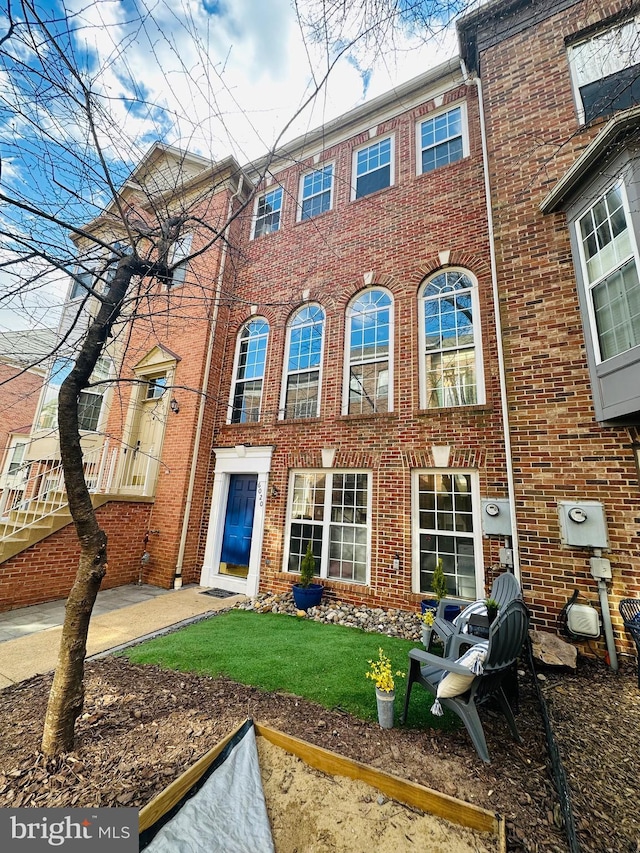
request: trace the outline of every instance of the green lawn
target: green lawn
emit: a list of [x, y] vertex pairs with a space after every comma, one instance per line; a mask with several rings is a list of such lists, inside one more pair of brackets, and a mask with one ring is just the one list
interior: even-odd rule
[[[380, 646], [391, 660], [393, 670], [407, 671], [408, 651], [419, 643], [284, 615], [260, 614], [238, 610], [232, 610], [131, 648], [124, 653], [133, 663], [158, 665], [164, 668], [213, 676], [225, 675], [235, 681], [267, 690], [293, 694], [318, 703], [328, 709], [340, 708], [364, 720], [377, 720], [374, 684], [364, 676], [370, 659], [377, 659]], [[450, 729], [455, 718], [447, 712], [441, 719], [430, 714], [433, 697], [418, 686], [413, 690], [407, 726]], [[396, 723], [403, 705], [406, 678], [396, 678]]]

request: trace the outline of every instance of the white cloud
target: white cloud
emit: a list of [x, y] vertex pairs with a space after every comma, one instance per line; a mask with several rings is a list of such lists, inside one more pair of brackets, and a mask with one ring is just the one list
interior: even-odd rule
[[[455, 54], [455, 36], [429, 40], [395, 31], [393, 45], [378, 43], [378, 59], [372, 68], [363, 63], [359, 50], [347, 52], [332, 69], [327, 84], [280, 138], [281, 133], [326, 73], [329, 60], [321, 43], [304, 42], [290, 0], [148, 0], [66, 0], [65, 7], [75, 30], [67, 53], [75, 63], [87, 62], [86, 78], [104, 100], [105, 118], [97, 133], [108, 157], [127, 169], [133, 166], [157, 138], [217, 160], [232, 154], [241, 164], [261, 156], [278, 141], [283, 142], [323, 124], [366, 100], [387, 91]], [[43, 275], [32, 298], [19, 296], [20, 279], [6, 270], [0, 273], [0, 329], [53, 322], [64, 293], [59, 274]], [[28, 127], [19, 115], [0, 128], [0, 137], [11, 143], [11, 152], [2, 179], [44, 193], [51, 182], [33, 174], [34, 148], [42, 144], [37, 135], [27, 138]], [[87, 136], [87, 124], [58, 109], [55, 100], [48, 125], [59, 138], [81, 148]], [[107, 186], [85, 175], [82, 157], [77, 172], [83, 182], [80, 192], [87, 202], [107, 203]], [[86, 205], [84, 209], [93, 217], [98, 210]], [[70, 212], [83, 216], [78, 204]]]

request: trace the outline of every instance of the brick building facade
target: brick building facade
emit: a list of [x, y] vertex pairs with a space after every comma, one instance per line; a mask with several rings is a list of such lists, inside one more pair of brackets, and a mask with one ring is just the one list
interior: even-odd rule
[[156, 294], [170, 309], [152, 322], [135, 322], [123, 370], [145, 393], [121, 391], [105, 430], [136, 458], [140, 414], [150, 402], [162, 422], [162, 451], [155, 447], [154, 500], [135, 539], [149, 556], [143, 580], [164, 586], [190, 581], [240, 592], [289, 589], [309, 541], [329, 596], [359, 603], [413, 609], [429, 591], [434, 565], [441, 558], [450, 590], [475, 599], [506, 565], [520, 577], [537, 625], [555, 631], [560, 610], [574, 590], [596, 602], [590, 557], [603, 555], [611, 564], [610, 599], [618, 643], [626, 643], [614, 606], [620, 598], [640, 592], [638, 577], [640, 374], [640, 292], [638, 281], [638, 24], [635, 10], [615, 3], [500, 0], [459, 21], [460, 56], [282, 147], [275, 155], [240, 169], [229, 160], [212, 196], [210, 214], [218, 224], [236, 212], [227, 240], [190, 262], [181, 286]]
[[[592, 601], [597, 599], [597, 586], [589, 568], [594, 549], [565, 543], [580, 538], [579, 523], [563, 537], [557, 504], [585, 506], [588, 525], [602, 513], [609, 547], [604, 556], [611, 561], [612, 618], [618, 623], [616, 600], [640, 593], [639, 557], [640, 493], [638, 486], [638, 445], [640, 418], [640, 290], [637, 285], [640, 226], [637, 186], [638, 173], [640, 33], [637, 10], [624, 3], [551, 2], [494, 2], [459, 24], [462, 57], [470, 74], [478, 75], [483, 95], [496, 253], [496, 268], [502, 313], [516, 501], [515, 514], [523, 586], [537, 623], [554, 631], [559, 611], [575, 588]], [[618, 216], [612, 233], [605, 234], [612, 213]], [[592, 271], [585, 283], [583, 269]], [[613, 204], [612, 190], [621, 203]]]

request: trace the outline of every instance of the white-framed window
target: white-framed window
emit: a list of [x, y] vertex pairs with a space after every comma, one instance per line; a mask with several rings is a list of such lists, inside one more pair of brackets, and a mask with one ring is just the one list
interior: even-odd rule
[[188, 257], [191, 250], [193, 235], [192, 233], [185, 233], [178, 238], [173, 244], [169, 252], [168, 263], [169, 267], [173, 267], [171, 277], [167, 284], [169, 288], [176, 287], [184, 283], [188, 266], [188, 262], [184, 259]]
[[622, 180], [610, 187], [578, 220], [576, 226], [596, 358], [599, 363], [640, 345], [640, 290], [638, 250], [632, 227], [626, 191]]
[[235, 423], [257, 422], [259, 420], [269, 332], [269, 325], [264, 318], [255, 318], [245, 324], [238, 335], [234, 371], [234, 383], [232, 388], [230, 422]]
[[12, 446], [10, 459], [6, 475], [11, 476], [15, 475], [22, 465], [24, 460], [24, 455], [26, 447], [26, 441], [17, 442]]
[[477, 472], [462, 470], [417, 470], [412, 473], [412, 513], [414, 589], [422, 593], [431, 593], [433, 573], [438, 560], [442, 560], [448, 591], [451, 595], [473, 599], [482, 593], [483, 585], [482, 544], [479, 515], [480, 500], [479, 493], [479, 480]]
[[305, 305], [296, 312], [289, 324], [287, 332], [287, 343], [281, 412], [281, 417], [287, 419], [317, 417], [319, 413], [322, 359], [325, 321], [325, 311], [318, 305]]
[[394, 148], [392, 136], [386, 136], [354, 151], [353, 160], [353, 179], [352, 198], [357, 199], [365, 196], [392, 185], [394, 181]]
[[346, 318], [345, 387], [343, 407], [343, 414], [365, 414], [387, 412], [393, 409], [392, 377], [393, 373], [392, 355], [393, 351], [393, 301], [389, 292], [381, 288], [373, 288], [359, 294], [347, 309]]
[[279, 230], [283, 199], [283, 188], [278, 186], [258, 196], [256, 202], [256, 206], [253, 227], [253, 239]]
[[334, 168], [333, 164], [327, 164], [302, 176], [300, 182], [300, 220], [310, 219], [332, 208]]
[[466, 107], [461, 104], [453, 108], [422, 120], [417, 127], [418, 174], [425, 173], [461, 159], [468, 154], [468, 142], [466, 126]]
[[640, 102], [640, 16], [630, 19], [568, 46], [567, 50], [578, 114], [580, 123], [588, 122], [599, 116], [611, 114], [615, 111], [628, 108]]
[[153, 400], [161, 398], [165, 392], [167, 387], [167, 377], [166, 373], [161, 373], [148, 377], [144, 397], [147, 400]]
[[470, 405], [484, 402], [484, 384], [478, 302], [477, 282], [468, 271], [451, 269], [438, 273], [426, 280], [419, 292], [419, 316], [420, 320], [419, 339], [421, 350], [419, 364], [422, 408], [431, 408]]
[[370, 535], [369, 527], [371, 490], [369, 473], [362, 471], [293, 471], [290, 476], [287, 521], [287, 545], [285, 553], [285, 571], [299, 572], [301, 560], [310, 541], [316, 562], [316, 572], [320, 577], [364, 584], [368, 583], [369, 569]]
[[[78, 413], [79, 429], [86, 431], [96, 431], [99, 425], [108, 381], [113, 377], [113, 361], [107, 357], [100, 357], [90, 377], [90, 387], [81, 391], [78, 400]], [[48, 429], [56, 429], [58, 420], [57, 416], [58, 398], [60, 387], [71, 371], [74, 362], [69, 358], [57, 358], [51, 368], [46, 388], [43, 395], [37, 422], [37, 428], [41, 430]]]
[[86, 297], [93, 287], [95, 276], [94, 271], [79, 267], [75, 269], [68, 298], [70, 302]]

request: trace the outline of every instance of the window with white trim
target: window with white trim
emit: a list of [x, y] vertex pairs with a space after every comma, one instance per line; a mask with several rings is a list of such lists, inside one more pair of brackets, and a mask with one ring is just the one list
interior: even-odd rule
[[319, 413], [322, 357], [325, 317], [323, 309], [317, 305], [307, 305], [298, 310], [289, 324], [287, 335], [286, 371], [283, 391], [284, 395], [281, 414], [285, 419], [317, 417]]
[[479, 522], [477, 517], [478, 493], [477, 473], [459, 470], [446, 472], [434, 471], [417, 471], [412, 474], [414, 527], [414, 564], [417, 571], [417, 590], [422, 593], [431, 593], [433, 574], [438, 560], [442, 560], [442, 564], [449, 594], [472, 599], [476, 597], [476, 590], [480, 585], [477, 576], [481, 572], [482, 546], [478, 536]]
[[606, 192], [578, 219], [577, 226], [583, 274], [591, 316], [596, 357], [601, 362], [625, 352], [640, 344], [640, 287], [637, 251], [624, 184], [620, 180]]
[[[98, 360], [89, 380], [90, 386], [81, 391], [78, 398], [78, 415], [79, 429], [86, 431], [94, 431], [98, 428], [108, 381], [112, 376], [113, 363], [109, 357], [102, 357]], [[71, 371], [73, 366], [73, 360], [66, 358], [60, 358], [55, 360], [52, 366], [41, 403], [37, 424], [37, 429], [56, 429], [58, 421], [57, 412], [60, 387]]]
[[254, 219], [253, 238], [268, 234], [279, 230], [283, 198], [283, 191], [282, 187], [277, 187], [272, 190], [266, 192], [258, 196], [256, 203], [256, 210]]
[[16, 474], [18, 470], [22, 467], [24, 459], [24, 455], [26, 447], [26, 442], [16, 442], [11, 448], [12, 451], [7, 471], [7, 476], [12, 476]]
[[310, 541], [316, 562], [316, 574], [321, 577], [363, 584], [367, 583], [369, 555], [370, 475], [360, 471], [299, 471], [291, 473], [285, 561], [286, 571], [300, 572], [300, 564]]
[[266, 320], [258, 318], [248, 322], [239, 333], [237, 342], [234, 374], [235, 378], [232, 391], [230, 423], [238, 423], [255, 422], [259, 420], [269, 331], [269, 326]]
[[386, 290], [375, 288], [366, 291], [357, 297], [347, 310], [345, 339], [347, 343], [346, 365], [345, 400], [343, 408], [344, 414], [366, 414], [392, 411], [392, 320], [393, 306], [391, 296]]
[[484, 390], [478, 308], [477, 284], [466, 271], [459, 270], [449, 270], [439, 273], [427, 280], [420, 291], [420, 339], [422, 350], [420, 361], [421, 403], [422, 408], [446, 407], [469, 405], [483, 402]]
[[418, 130], [419, 164], [418, 169], [419, 173], [425, 173], [463, 158], [466, 154], [466, 137], [464, 125], [464, 116], [462, 106], [458, 106], [419, 123]]
[[191, 251], [193, 237], [193, 233], [185, 233], [178, 238], [173, 244], [169, 252], [168, 262], [169, 267], [173, 267], [170, 280], [166, 283], [168, 287], [176, 287], [184, 283], [188, 266], [186, 259]]
[[303, 220], [312, 218], [331, 209], [332, 205], [333, 183], [333, 164], [329, 164], [302, 176], [300, 192], [300, 219]]
[[393, 142], [392, 137], [388, 136], [355, 151], [354, 156], [354, 182], [353, 197], [357, 199], [365, 196], [392, 185], [394, 179], [393, 170]]
[[588, 122], [599, 116], [607, 115], [640, 103], [640, 17], [636, 17], [594, 34], [583, 40], [568, 46], [567, 51], [580, 123]]

